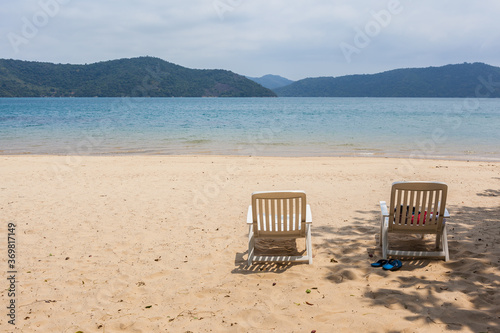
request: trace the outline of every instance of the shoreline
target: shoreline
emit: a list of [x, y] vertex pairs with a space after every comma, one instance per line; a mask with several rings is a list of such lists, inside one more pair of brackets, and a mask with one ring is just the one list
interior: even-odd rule
[[430, 160], [441, 161], [483, 162], [500, 163], [500, 157], [484, 157], [468, 156], [444, 155], [420, 157], [410, 157], [410, 155], [395, 154], [391, 155], [386, 155], [373, 153], [360, 153], [328, 155], [264, 155], [231, 154], [193, 153], [182, 154], [172, 153], [173, 154], [165, 153], [139, 152], [113, 152], [105, 153], [83, 154], [41, 153], [32, 153], [28, 152], [22, 153], [3, 153], [0, 149], [0, 157], [32, 156], [59, 157], [69, 157], [67, 158], [79, 157], [83, 158], [88, 157], [125, 157], [130, 156], [138, 157], [142, 156], [147, 157], [222, 157], [249, 158], [249, 157], [262, 158], [289, 158], [293, 159], [326, 158], [343, 158], [390, 159], [405, 160], [426, 161]]

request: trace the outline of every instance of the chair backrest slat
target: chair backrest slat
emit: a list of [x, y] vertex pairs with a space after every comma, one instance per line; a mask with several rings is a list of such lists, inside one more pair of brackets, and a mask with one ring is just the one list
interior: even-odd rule
[[[267, 231], [273, 231], [273, 225], [272, 220], [276, 213], [276, 203], [271, 201], [265, 200], [265, 204], [266, 210], [265, 212], [266, 216], [266, 220], [264, 221], [266, 228]], [[271, 210], [269, 210], [269, 207], [271, 207]]]
[[289, 201], [288, 199], [284, 199], [282, 200], [281, 200], [283, 204], [283, 213], [280, 218], [281, 218], [281, 223], [279, 223], [280, 228], [279, 231], [282, 232], [287, 231], [289, 223], [289, 220], [291, 220], [293, 216], [290, 216], [294, 214], [290, 214], [289, 210], [293, 207], [289, 205]]
[[257, 237], [305, 237], [306, 201], [306, 197], [304, 191], [288, 191], [286, 192], [256, 192], [252, 194], [252, 212], [254, 228], [254, 232]]
[[408, 232], [429, 232], [441, 230], [446, 202], [447, 190], [447, 185], [443, 183], [433, 182], [397, 182], [392, 185], [389, 221], [389, 231]]
[[300, 224], [300, 219], [299, 221], [300, 213], [300, 205], [297, 203], [295, 203], [295, 217], [294, 221], [293, 228], [298, 228], [298, 227]]
[[[428, 197], [431, 196], [432, 196], [432, 192], [430, 193], [426, 191], [425, 190], [422, 194], [422, 209], [423, 211], [427, 211], [429, 209], [428, 206]], [[423, 222], [425, 223], [429, 222], [427, 220], [427, 217], [423, 218], [422, 217]]]
[[[434, 191], [429, 191], [428, 194], [428, 202], [426, 206], [425, 211], [432, 212], [433, 208], [432, 204], [433, 202], [433, 198], [435, 194]], [[425, 223], [429, 223], [430, 221], [430, 214], [428, 214], [424, 220], [425, 220]]]
[[261, 201], [260, 200], [257, 204], [257, 201], [255, 206], [256, 212], [254, 212], [254, 216], [258, 216], [256, 220], [258, 224], [257, 227], [259, 229], [264, 229], [265, 227], [265, 222], [264, 224], [265, 218], [263, 208], [262, 206], [263, 202]]
[[[438, 219], [439, 213], [439, 207], [441, 199], [440, 200], [440, 195], [441, 195], [440, 191], [435, 191], [434, 194], [435, 199], [434, 202], [434, 206], [432, 210], [431, 209], [432, 214], [428, 214], [430, 219], [430, 222], [436, 224]], [[444, 210], [441, 214], [442, 215], [444, 214]]]
[[418, 211], [416, 212], [422, 211], [421, 206], [421, 202], [420, 200], [423, 193], [421, 191], [417, 191], [419, 192], [416, 192], [415, 205], [414, 203], [415, 211]]

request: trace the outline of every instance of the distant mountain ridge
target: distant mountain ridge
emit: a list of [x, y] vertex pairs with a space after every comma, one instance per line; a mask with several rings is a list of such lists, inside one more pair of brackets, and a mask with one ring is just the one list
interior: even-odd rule
[[309, 78], [297, 81], [287, 86], [273, 89], [278, 96], [285, 97], [496, 97], [500, 97], [500, 68], [481, 63], [465, 63], [439, 67], [417, 68], [397, 69], [376, 74], [364, 75], [351, 75], [339, 77], [327, 77]]
[[269, 74], [258, 78], [250, 77], [247, 76], [247, 78], [261, 85], [266, 88], [270, 89], [274, 89], [289, 85], [290, 84], [294, 82], [294, 81], [288, 79], [280, 76], [278, 75], [273, 75]]
[[0, 97], [120, 97], [124, 96], [137, 97], [276, 97], [275, 93], [268, 89], [238, 74], [225, 70], [206, 70], [190, 69], [153, 57], [140, 57], [128, 59], [120, 59], [85, 65], [57, 64], [16, 60], [0, 59]]

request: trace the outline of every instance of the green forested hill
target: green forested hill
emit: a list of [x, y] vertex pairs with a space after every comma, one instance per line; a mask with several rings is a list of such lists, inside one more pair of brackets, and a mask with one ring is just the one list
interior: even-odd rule
[[274, 89], [278, 96], [295, 97], [430, 97], [500, 97], [500, 68], [480, 63], [463, 63], [465, 64], [449, 65], [438, 67], [399, 69], [371, 75], [353, 75], [338, 77], [324, 77], [303, 79], [281, 88]]
[[0, 59], [0, 97], [43, 97], [47, 96], [62, 97], [120, 97], [124, 96], [137, 97], [259, 97], [276, 96], [272, 91], [242, 76], [226, 70], [203, 70], [191, 69], [176, 65], [157, 58], [149, 57], [113, 60], [86, 65], [57, 64], [14, 60]]

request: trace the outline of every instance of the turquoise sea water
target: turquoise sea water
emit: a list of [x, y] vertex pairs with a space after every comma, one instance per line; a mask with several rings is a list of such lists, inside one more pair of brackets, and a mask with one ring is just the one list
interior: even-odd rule
[[136, 154], [204, 154], [282, 156], [385, 156], [493, 160], [500, 160], [500, 99], [363, 98], [0, 98], [0, 154], [59, 154], [63, 155]]

